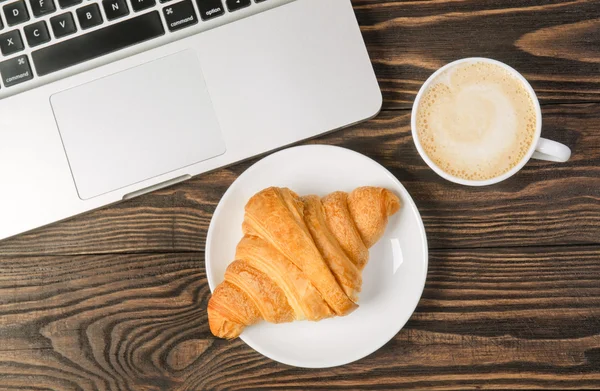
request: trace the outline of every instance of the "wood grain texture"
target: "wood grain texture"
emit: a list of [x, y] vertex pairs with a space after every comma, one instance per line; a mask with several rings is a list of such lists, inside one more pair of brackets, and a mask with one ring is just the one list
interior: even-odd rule
[[[406, 327], [381, 349], [367, 358], [343, 367], [324, 370], [306, 370], [280, 365], [253, 351], [240, 341], [228, 342], [211, 337], [205, 311], [209, 295], [202, 254], [208, 225], [219, 199], [233, 181], [257, 159], [241, 163], [162, 190], [0, 242], [0, 390], [114, 390], [151, 391], [339, 389], [594, 388], [600, 388], [600, 64], [600, 0], [425, 0], [352, 0], [384, 94], [384, 111], [374, 120], [306, 142], [343, 146], [372, 157], [399, 178], [414, 198], [425, 222], [430, 249], [428, 281], [418, 308]], [[567, 164], [531, 161], [518, 175], [500, 184], [484, 188], [467, 188], [445, 182], [431, 171], [418, 156], [410, 135], [408, 110], [420, 85], [435, 69], [452, 60], [469, 56], [487, 56], [506, 62], [524, 74], [540, 96], [543, 105], [544, 136], [567, 144], [575, 152]]]
[[[309, 142], [343, 146], [370, 156], [390, 170], [405, 186], [416, 202], [425, 223], [430, 248], [441, 248], [581, 244], [600, 243], [600, 113], [600, 104], [553, 105], [543, 108], [544, 122], [543, 136], [568, 144], [574, 151], [572, 159], [566, 164], [532, 161], [516, 176], [500, 184], [483, 188], [467, 188], [444, 181], [428, 168], [417, 153], [410, 135], [410, 112], [384, 112], [373, 120], [320, 138]], [[159, 252], [202, 251], [210, 219], [219, 199], [236, 177], [257, 160], [252, 160], [196, 178], [188, 182], [84, 215], [26, 234], [0, 242], [0, 255], [69, 254], [124, 252]]]
[[530, 0], [479, 1], [469, 0], [396, 1], [391, 0], [354, 0], [355, 9], [384, 94], [384, 109], [410, 108], [419, 88], [429, 75], [446, 63], [465, 57], [491, 57], [513, 66], [528, 79], [538, 94], [543, 104], [600, 101], [600, 2], [596, 0], [550, 0], [546, 1]]
[[436, 250], [431, 253], [428, 281], [419, 307], [405, 328], [381, 350], [356, 363], [328, 370], [308, 370], [288, 367], [263, 357], [239, 341], [229, 342], [212, 338], [207, 325], [206, 306], [209, 295], [201, 253], [188, 253], [2, 258], [0, 264], [0, 390], [153, 390], [346, 389], [350, 388], [373, 389], [412, 388], [599, 387], [600, 381], [600, 246], [571, 248]]

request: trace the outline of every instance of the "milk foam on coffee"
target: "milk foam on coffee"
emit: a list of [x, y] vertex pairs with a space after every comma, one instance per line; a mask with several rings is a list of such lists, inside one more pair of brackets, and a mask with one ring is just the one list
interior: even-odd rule
[[458, 64], [440, 74], [424, 92], [416, 114], [417, 133], [421, 144], [428, 157], [442, 170], [456, 177], [471, 180], [484, 180], [497, 177], [509, 171], [523, 159], [532, 144], [536, 131], [536, 115], [534, 102], [522, 82], [507, 70], [498, 65], [485, 62], [469, 62]]

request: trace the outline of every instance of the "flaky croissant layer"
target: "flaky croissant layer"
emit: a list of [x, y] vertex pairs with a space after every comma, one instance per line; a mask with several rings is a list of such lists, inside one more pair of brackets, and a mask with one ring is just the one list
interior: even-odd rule
[[234, 262], [227, 268], [224, 281], [215, 289], [208, 305], [208, 312], [210, 329], [215, 336], [230, 339], [238, 337], [245, 327], [263, 320], [274, 323], [281, 323], [302, 320], [316, 321], [333, 316], [344, 316], [356, 309], [362, 282], [362, 271], [368, 260], [369, 254], [368, 249], [376, 243], [384, 233], [389, 217], [400, 209], [400, 199], [388, 189], [373, 187], [360, 187], [350, 193], [334, 192], [323, 198], [315, 196], [300, 197], [288, 188], [271, 187], [261, 191], [252, 197], [246, 205], [244, 221], [242, 226], [244, 235], [237, 247]]

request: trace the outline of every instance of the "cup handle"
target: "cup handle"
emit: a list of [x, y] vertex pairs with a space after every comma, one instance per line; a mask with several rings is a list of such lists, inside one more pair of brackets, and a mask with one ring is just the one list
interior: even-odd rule
[[545, 138], [540, 138], [537, 144], [536, 149], [532, 156], [534, 159], [557, 162], [565, 162], [569, 160], [571, 155], [571, 149], [565, 145]]

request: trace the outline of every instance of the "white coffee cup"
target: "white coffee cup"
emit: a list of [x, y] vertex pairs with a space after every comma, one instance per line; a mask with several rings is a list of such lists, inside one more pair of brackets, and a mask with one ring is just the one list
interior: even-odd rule
[[[560, 143], [547, 139], [541, 137], [542, 121], [542, 116], [539, 101], [532, 87], [522, 75], [511, 67], [501, 62], [492, 59], [484, 58], [465, 58], [450, 63], [444, 66], [431, 75], [422, 86], [417, 95], [412, 108], [411, 125], [413, 139], [419, 153], [428, 166], [432, 169], [440, 176], [450, 181], [461, 184], [471, 186], [484, 186], [494, 184], [502, 181], [510, 177], [516, 173], [532, 158], [542, 160], [558, 162], [567, 162], [572, 154], [570, 148]], [[529, 149], [520, 162], [507, 172], [497, 177], [484, 180], [472, 180], [456, 177], [444, 171], [433, 162], [426, 153], [420, 142], [417, 127], [417, 118], [416, 114], [420, 104], [422, 96], [434, 80], [443, 72], [450, 68], [465, 62], [481, 62], [495, 64], [505, 69], [521, 81], [524, 87], [530, 95], [533, 102], [536, 114], [536, 128], [534, 138]]]

